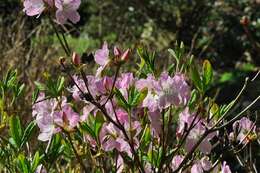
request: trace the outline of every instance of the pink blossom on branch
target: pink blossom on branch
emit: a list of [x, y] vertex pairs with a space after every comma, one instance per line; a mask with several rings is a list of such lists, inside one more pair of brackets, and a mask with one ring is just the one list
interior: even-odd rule
[[[204, 124], [208, 124], [210, 127], [210, 123], [205, 123], [207, 122], [203, 119], [199, 117], [196, 117], [195, 114], [190, 114], [190, 113], [187, 107], [183, 112], [180, 113], [179, 121], [179, 125], [177, 131], [177, 136], [179, 137], [186, 131], [191, 127], [192, 127], [191, 130], [190, 130], [185, 142], [185, 149], [188, 151], [190, 151], [204, 133], [206, 130], [206, 128]], [[205, 154], [209, 154], [212, 148], [210, 141], [216, 134], [217, 133], [212, 133], [208, 135], [207, 135], [197, 148], [201, 151], [201, 152]]]
[[153, 77], [150, 76], [149, 75], [147, 79], [140, 79], [140, 80], [136, 82], [136, 86], [139, 90], [144, 88], [148, 88], [148, 94], [144, 101], [143, 105], [144, 107], [148, 107], [150, 111], [154, 112], [156, 108], [161, 110], [167, 108], [172, 105], [177, 107], [182, 106], [184, 106], [188, 101], [190, 97], [190, 88], [186, 82], [184, 76], [180, 74], [176, 74], [174, 77], [170, 77], [167, 73], [162, 73], [160, 77], [157, 82]]
[[[237, 134], [236, 139], [237, 140], [241, 143], [245, 144], [251, 141], [256, 135], [256, 126], [251, 120], [246, 117], [244, 117], [234, 123], [233, 126], [233, 130], [236, 131]], [[231, 138], [234, 138], [234, 133], [233, 131], [230, 135]]]
[[46, 141], [50, 140], [53, 134], [59, 131], [60, 130], [56, 128], [54, 124], [54, 120], [53, 119], [55, 111], [58, 105], [57, 101], [54, 99], [43, 100], [45, 99], [45, 94], [41, 93], [40, 93], [38, 98], [37, 101], [39, 102], [34, 105], [33, 104], [33, 109], [32, 116], [36, 118], [36, 122], [38, 126], [40, 129], [40, 133], [38, 137], [38, 139], [42, 141]]
[[[174, 171], [177, 169], [183, 160], [184, 158], [185, 157], [181, 155], [178, 155], [174, 156], [171, 162], [171, 169]], [[182, 172], [184, 171], [179, 171]]]
[[191, 173], [203, 173], [210, 170], [212, 168], [212, 164], [211, 163], [207, 157], [204, 157], [200, 160], [195, 162], [191, 168]]
[[230, 169], [229, 165], [227, 165], [226, 161], [224, 161], [221, 167], [221, 173], [232, 173]]
[[56, 111], [54, 114], [54, 123], [60, 127], [65, 128], [63, 129], [68, 130], [70, 131], [74, 129], [77, 125], [80, 120], [80, 116], [75, 112], [74, 112], [69, 104], [66, 104], [62, 106], [62, 110], [60, 111]]
[[111, 123], [107, 123], [109, 124], [104, 124], [102, 129], [101, 132], [101, 133], [106, 134], [101, 138], [102, 144], [102, 146], [105, 151], [111, 151], [114, 149], [115, 149], [120, 152], [126, 152], [130, 158], [131, 156], [132, 158], [132, 154], [131, 149], [129, 143], [125, 140], [121, 131]]
[[109, 57], [109, 51], [107, 42], [104, 42], [101, 49], [99, 49], [95, 52], [94, 57], [95, 62], [101, 66], [97, 69], [96, 76], [101, 76], [102, 72], [109, 63], [110, 62]]
[[44, 0], [25, 0], [23, 4], [24, 6], [24, 7], [23, 11], [29, 16], [36, 16], [36, 14], [38, 18], [45, 9], [46, 7]]
[[157, 90], [159, 98], [159, 108], [162, 109], [169, 107], [171, 105], [179, 106], [184, 105], [187, 103], [190, 97], [190, 88], [186, 82], [183, 75], [181, 74], [176, 74], [173, 78], [171, 77], [166, 73], [162, 73], [162, 74], [158, 82], [159, 87]]
[[117, 81], [116, 85], [118, 89], [128, 89], [131, 87], [129, 86], [133, 86], [135, 82], [135, 79], [133, 73], [122, 73], [118, 80]]
[[76, 23], [80, 20], [80, 16], [78, 12], [77, 11], [81, 3], [81, 0], [35, 0], [25, 0], [23, 4], [25, 6], [24, 7], [23, 11], [29, 16], [35, 16], [39, 17], [45, 9], [49, 7], [53, 8], [55, 4], [56, 10], [56, 18], [58, 23], [61, 24], [65, 24], [68, 20], [75, 24]]
[[77, 125], [80, 119], [79, 115], [73, 111], [69, 104], [66, 103], [66, 99], [62, 97], [62, 101], [61, 106], [62, 110], [60, 110], [59, 104], [56, 99], [52, 99], [44, 100], [45, 96], [42, 92], [40, 95], [36, 101], [40, 101], [34, 105], [33, 108], [33, 113], [32, 111], [33, 116], [36, 116], [36, 122], [38, 126], [40, 129], [40, 133], [38, 137], [39, 140], [44, 141], [49, 141], [54, 134], [60, 132], [61, 130], [60, 126], [61, 127], [67, 130], [73, 130]]
[[69, 20], [73, 23], [75, 24], [76, 23], [80, 20], [80, 16], [78, 12], [77, 11], [80, 5], [81, 1], [82, 0], [55, 0], [55, 5], [57, 9], [56, 14], [56, 18], [59, 24], [64, 24]]
[[101, 49], [98, 49], [95, 53], [94, 58], [95, 62], [101, 66], [104, 66], [108, 64], [109, 60], [109, 51], [107, 42], [103, 42], [105, 43], [103, 44]]

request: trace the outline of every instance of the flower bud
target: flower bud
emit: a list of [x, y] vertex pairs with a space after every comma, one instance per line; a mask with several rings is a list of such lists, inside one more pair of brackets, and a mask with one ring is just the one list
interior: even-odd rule
[[75, 66], [79, 66], [81, 63], [80, 57], [77, 53], [73, 52], [72, 58], [72, 62]]
[[117, 57], [121, 55], [121, 51], [116, 45], [114, 48], [114, 55]]
[[103, 84], [103, 86], [107, 89], [105, 90], [110, 90], [112, 87], [112, 80], [110, 78], [106, 77], [104, 77]]
[[123, 61], [124, 61], [128, 60], [129, 54], [130, 53], [130, 49], [127, 49], [123, 54], [123, 56], [122, 54], [120, 60]]
[[247, 16], [243, 16], [240, 21], [240, 24], [244, 26], [248, 26], [250, 21], [249, 20]]
[[60, 64], [64, 64], [64, 63], [66, 59], [64, 57], [60, 57], [59, 60]]

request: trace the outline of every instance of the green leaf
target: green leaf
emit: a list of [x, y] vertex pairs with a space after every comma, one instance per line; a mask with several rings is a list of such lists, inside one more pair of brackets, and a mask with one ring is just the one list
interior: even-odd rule
[[137, 47], [137, 53], [140, 58], [146, 62], [150, 61], [149, 60], [147, 56], [144, 56], [144, 54], [145, 50], [143, 48], [139, 47], [138, 49]]
[[176, 52], [172, 49], [168, 49], [168, 51], [173, 57], [176, 61], [177, 64], [179, 64], [179, 56], [177, 52]]
[[211, 119], [213, 115], [215, 117], [213, 118], [217, 120], [218, 119], [220, 115], [220, 111], [219, 106], [215, 103], [214, 102], [210, 109], [210, 117]]
[[29, 173], [30, 171], [30, 166], [28, 161], [27, 161], [25, 156], [23, 155], [25, 154], [19, 154], [18, 157], [18, 167], [20, 168], [21, 172], [25, 173]]
[[223, 73], [220, 77], [219, 82], [222, 83], [233, 81], [234, 81], [236, 77], [235, 76], [232, 72], [227, 72]]
[[141, 71], [147, 75], [149, 73], [154, 73], [155, 71], [155, 52], [154, 52], [150, 54], [149, 55], [148, 51], [144, 50], [144, 49], [139, 47], [137, 50], [137, 53], [141, 60], [141, 64], [139, 69], [139, 71]]
[[199, 96], [198, 95], [197, 90], [192, 90], [191, 95], [189, 102], [189, 103], [191, 106], [194, 102], [195, 104]]
[[176, 66], [175, 64], [171, 64], [168, 68], [167, 70], [169, 74], [173, 74], [174, 72], [174, 68], [175, 70]]
[[119, 91], [116, 87], [115, 89], [115, 95], [119, 106], [123, 107], [125, 110], [128, 110], [129, 108], [128, 102], [126, 101], [124, 97], [120, 91], [120, 89]]
[[9, 128], [10, 134], [10, 135], [13, 139], [17, 148], [18, 147], [22, 144], [21, 143], [23, 131], [22, 129], [20, 120], [18, 116], [11, 116], [10, 119], [9, 123], [10, 129]]
[[135, 93], [133, 100], [132, 98], [131, 106], [133, 107], [138, 105], [142, 103], [143, 99], [144, 100], [148, 93], [148, 89], [146, 88], [145, 88], [139, 92], [136, 90], [137, 91], [136, 94]]
[[231, 101], [228, 105], [222, 105], [220, 109], [220, 115], [223, 116], [221, 115], [225, 114], [230, 111], [233, 106], [234, 106], [235, 102], [235, 100]]
[[144, 144], [144, 146], [146, 146], [150, 144], [151, 140], [151, 132], [150, 128], [146, 125], [146, 126], [143, 132], [140, 142]]
[[198, 71], [195, 65], [194, 64], [191, 68], [190, 73], [191, 73], [190, 75], [193, 82], [195, 86], [199, 91], [203, 91], [202, 82]]
[[64, 77], [60, 77], [58, 80], [58, 84], [57, 82], [58, 86], [57, 87], [57, 91], [59, 94], [62, 90], [64, 86], [65, 78]]
[[23, 136], [21, 141], [21, 145], [20, 148], [24, 146], [23, 145], [27, 142], [28, 142], [28, 141], [36, 127], [36, 123], [33, 121], [29, 123], [29, 124], [24, 131]]
[[36, 86], [39, 90], [40, 91], [45, 91], [46, 89], [46, 85], [36, 81], [34, 82]]
[[80, 125], [80, 126], [82, 130], [86, 132], [92, 137], [96, 139], [96, 134], [94, 130], [92, 130], [92, 128], [85, 122]]
[[208, 60], [205, 60], [203, 63], [203, 83], [205, 88], [207, 88], [210, 83], [211, 83], [213, 76], [213, 70], [211, 64]]
[[31, 164], [31, 172], [35, 172], [41, 160], [41, 157], [38, 151], [37, 151], [34, 156], [33, 160]]
[[32, 98], [32, 103], [34, 104], [36, 101], [38, 97], [39, 93], [39, 89], [37, 88], [33, 91]]
[[46, 157], [43, 159], [47, 159], [48, 162], [52, 162], [53, 161], [57, 158], [62, 154], [64, 150], [64, 146], [62, 142], [62, 138], [60, 134], [57, 134], [52, 137], [50, 146], [47, 152], [47, 155], [43, 155]]
[[95, 120], [94, 127], [95, 136], [98, 137], [99, 135], [100, 130], [105, 120], [104, 119], [103, 115], [99, 112], [96, 114]]
[[26, 84], [23, 84], [19, 86], [18, 92], [16, 96], [19, 97], [22, 93], [24, 91], [25, 85]]
[[6, 88], [4, 89], [11, 87], [13, 87], [16, 83], [17, 76], [17, 72], [18, 71], [14, 70], [9, 69], [5, 77], [4, 81], [4, 85]]

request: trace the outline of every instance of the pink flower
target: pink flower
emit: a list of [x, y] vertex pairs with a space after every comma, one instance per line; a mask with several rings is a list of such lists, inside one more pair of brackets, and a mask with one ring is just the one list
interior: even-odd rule
[[42, 92], [40, 95], [36, 101], [40, 101], [34, 105], [33, 108], [33, 116], [36, 116], [36, 122], [38, 126], [40, 129], [40, 133], [38, 137], [39, 140], [44, 141], [49, 141], [53, 135], [53, 134], [57, 133], [62, 130], [56, 126], [59, 126], [65, 128], [68, 130], [73, 130], [74, 127], [78, 124], [79, 120], [80, 119], [78, 114], [74, 112], [70, 106], [66, 103], [66, 99], [62, 97], [62, 102], [61, 104], [62, 110], [57, 110], [59, 109], [58, 104], [58, 102], [54, 99], [43, 100], [45, 96]]
[[23, 4], [24, 6], [23, 12], [24, 11], [28, 16], [32, 16], [39, 15], [37, 16], [38, 18], [43, 11], [44, 11], [45, 7], [44, 1], [42, 0], [25, 0]]
[[[198, 141], [204, 133], [205, 131], [205, 129], [201, 123], [198, 123], [190, 132], [186, 140], [185, 147], [187, 151], [190, 151], [193, 147]], [[212, 146], [210, 142], [210, 139], [212, 139], [212, 137], [213, 136], [209, 135], [204, 138], [204, 139], [200, 144], [198, 147], [201, 152], [205, 154], [209, 154], [212, 148]]]
[[25, 0], [23, 4], [24, 6], [24, 7], [23, 11], [29, 16], [33, 16], [37, 15], [38, 18], [41, 14], [45, 9], [45, 8], [49, 6], [49, 7], [53, 7], [53, 0]]
[[208, 157], [203, 157], [200, 161], [201, 165], [203, 169], [203, 170], [208, 171], [212, 168], [212, 165]]
[[123, 109], [118, 109], [117, 111], [116, 109], [116, 114], [120, 123], [123, 124], [129, 123], [128, 113], [122, 110]]
[[152, 113], [155, 109], [159, 109], [161, 110], [167, 108], [172, 105], [177, 106], [181, 106], [187, 104], [188, 101], [190, 97], [190, 88], [186, 82], [183, 75], [178, 74], [173, 77], [174, 78], [170, 77], [167, 73], [162, 73], [162, 74], [157, 82], [153, 76], [149, 75], [146, 79], [141, 79], [137, 81], [136, 82], [136, 86], [138, 90], [142, 90], [144, 88], [148, 88], [148, 93], [146, 97], [143, 102], [143, 106], [148, 108]]
[[74, 112], [69, 104], [66, 104], [62, 106], [62, 110], [57, 112], [57, 111], [55, 112], [54, 117], [54, 123], [66, 129], [67, 130], [73, 130], [77, 125], [80, 120], [80, 116], [75, 112]]
[[88, 104], [87, 103], [83, 109], [83, 114], [80, 118], [80, 121], [83, 122], [87, 120], [89, 115], [95, 108], [95, 106], [93, 104], [89, 103]]
[[96, 78], [95, 82], [95, 86], [96, 90], [99, 95], [104, 95], [108, 93], [110, 93], [110, 92], [112, 88], [113, 82], [113, 78], [105, 76], [104, 77], [100, 79]]
[[203, 173], [204, 172], [202, 167], [200, 163], [197, 163], [193, 165], [191, 169], [191, 173]]
[[232, 173], [229, 166], [227, 165], [226, 161], [224, 161], [221, 168], [221, 170], [222, 168], [221, 173]]
[[116, 85], [118, 89], [129, 89], [131, 85], [132, 86], [134, 84], [135, 80], [133, 74], [134, 73], [124, 73], [120, 75], [122, 76], [118, 78]]
[[179, 166], [182, 161], [183, 161], [184, 157], [180, 155], [175, 155], [177, 156], [174, 156], [171, 163], [171, 167], [172, 171], [175, 171]]
[[110, 61], [109, 58], [109, 51], [108, 47], [107, 42], [104, 42], [102, 48], [97, 50], [95, 53], [94, 58], [95, 62], [101, 66], [97, 69], [96, 73], [96, 76], [101, 76], [102, 72]]
[[38, 103], [34, 104], [32, 109], [33, 109], [32, 115], [34, 116], [32, 117], [36, 117], [36, 122], [38, 126], [40, 129], [40, 133], [38, 137], [39, 140], [44, 141], [48, 141], [51, 139], [52, 135], [58, 132], [60, 130], [55, 127], [53, 119], [55, 111], [56, 111], [58, 103], [57, 102], [55, 99], [51, 99], [45, 100], [44, 101], [45, 95], [44, 93], [40, 93], [38, 99], [37, 98]]
[[104, 43], [101, 49], [98, 49], [95, 53], [94, 58], [96, 63], [102, 66], [106, 66], [108, 64], [109, 60], [109, 51], [107, 42], [104, 42]]
[[136, 81], [135, 85], [138, 90], [143, 90], [141, 89], [147, 88], [148, 90], [152, 90], [157, 86], [157, 82], [155, 78], [152, 74], [148, 74], [147, 78], [145, 79], [140, 79]]
[[144, 170], [145, 168], [145, 173], [149, 173], [153, 172], [151, 164], [148, 162], [145, 164]]
[[180, 113], [179, 118], [179, 122], [177, 130], [177, 137], [181, 137], [181, 136], [185, 130], [186, 127], [186, 130], [190, 127], [194, 119], [194, 125], [195, 124], [199, 122], [198, 116], [195, 121], [194, 118], [196, 117], [193, 115], [191, 115], [188, 108], [186, 108]]
[[[197, 118], [194, 120], [195, 116], [189, 113], [188, 109], [185, 109], [181, 114], [180, 112], [179, 122], [179, 126], [177, 130], [177, 136], [179, 136], [184, 132], [185, 124], [187, 129], [185, 130], [189, 129], [192, 124], [192, 123], [194, 119], [193, 127], [194, 126], [191, 130], [190, 130], [185, 143], [185, 149], [188, 151], [190, 151], [204, 133], [206, 129], [205, 128], [204, 123], [206, 124], [204, 120], [202, 119]], [[216, 134], [217, 133], [213, 133], [208, 135], [204, 138], [204, 139], [200, 144], [198, 148], [202, 153], [207, 154], [211, 152], [212, 146], [210, 142], [210, 141]]]
[[[105, 83], [103, 79], [96, 78], [95, 76], [90, 75], [86, 76], [86, 77], [88, 81], [88, 87], [91, 95], [95, 98], [100, 96], [100, 94], [104, 94], [101, 92], [105, 92], [105, 88], [108, 85], [104, 86], [104, 84], [107, 84], [107, 81]], [[88, 93], [88, 91], [84, 82], [83, 79], [82, 79], [77, 76], [73, 76], [74, 81], [75, 81], [78, 86], [74, 85], [72, 88], [68, 89], [69, 91], [70, 92], [71, 92], [74, 99], [74, 100], [78, 101], [82, 101], [83, 99], [85, 102], [82, 92], [87, 93]], [[80, 91], [78, 88], [78, 87], [82, 90]]]
[[249, 119], [246, 117], [244, 117], [242, 118], [238, 121], [236, 121], [233, 125], [233, 130], [235, 131], [237, 127], [238, 129], [237, 140], [241, 142], [239, 143], [242, 143], [247, 144], [245, 143], [250, 142], [251, 138], [256, 134], [256, 127], [254, 123]]
[[179, 106], [181, 105], [185, 105], [188, 101], [190, 97], [190, 89], [184, 78], [184, 76], [180, 74], [177, 74], [172, 78], [165, 73], [162, 73], [162, 74], [158, 82], [159, 83], [159, 87], [157, 90], [157, 91], [159, 98], [158, 103], [159, 101], [159, 108], [162, 109], [169, 107], [171, 105]]
[[119, 155], [116, 162], [117, 168], [116, 169], [116, 173], [122, 173], [124, 168], [124, 164], [123, 159], [121, 155]]
[[87, 90], [84, 82], [82, 78], [81, 80], [78, 76], [73, 76], [73, 79], [78, 86], [78, 87], [75, 85], [71, 88], [68, 89], [70, 93], [71, 91], [72, 95], [72, 96], [75, 101], [81, 101], [83, 97], [81, 91], [77, 88], [79, 87], [83, 92], [86, 92]]
[[59, 131], [55, 126], [53, 121], [53, 117], [51, 116], [37, 116], [36, 118], [36, 122], [38, 126], [40, 129], [40, 133], [38, 137], [39, 140], [42, 141], [49, 141], [51, 139], [52, 135], [58, 132]]
[[212, 165], [210, 161], [209, 161], [207, 157], [203, 157], [200, 161], [196, 161], [194, 165], [193, 165], [191, 169], [191, 173], [204, 173], [205, 171], [209, 171], [211, 169]]
[[132, 154], [131, 149], [129, 145], [123, 138], [123, 136], [120, 130], [111, 123], [107, 124], [105, 123], [101, 131], [103, 131], [104, 132], [100, 132], [106, 134], [101, 138], [102, 144], [102, 145], [105, 151], [111, 151], [114, 149], [115, 149], [121, 152], [126, 152], [130, 158], [131, 156], [132, 158]]
[[117, 79], [115, 87], [120, 90], [120, 91], [126, 100], [128, 100], [128, 94], [129, 94], [128, 90], [129, 90], [131, 86], [133, 86], [135, 82], [135, 77], [134, 79], [133, 73], [122, 73], [124, 74], [120, 74], [122, 75]]
[[159, 98], [158, 95], [157, 95], [151, 91], [148, 91], [148, 93], [144, 100], [143, 101], [142, 105], [143, 107], [147, 107], [148, 108], [150, 112], [154, 112], [158, 110], [159, 110], [158, 101]]
[[80, 20], [80, 16], [78, 12], [77, 11], [80, 5], [81, 1], [82, 0], [55, 0], [55, 5], [57, 9], [56, 13], [56, 17], [59, 24], [65, 24], [67, 20], [69, 20], [73, 23], [75, 24], [76, 23]]
[[[129, 157], [133, 157], [131, 148], [125, 137], [120, 129], [117, 128], [114, 124], [110, 123], [104, 123], [102, 128], [100, 132], [100, 139], [102, 146], [105, 151], [111, 151], [115, 149], [120, 152], [124, 152], [128, 154]], [[135, 149], [139, 147], [139, 141], [137, 138], [141, 131], [142, 130], [141, 125], [138, 121], [133, 121], [131, 125], [131, 129], [130, 130], [130, 125], [128, 122], [124, 124], [123, 124], [127, 132], [131, 132], [132, 134], [134, 145]]]

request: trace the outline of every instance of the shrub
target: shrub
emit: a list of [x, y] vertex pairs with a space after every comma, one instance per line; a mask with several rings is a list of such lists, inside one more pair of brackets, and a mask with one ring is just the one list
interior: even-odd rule
[[[125, 64], [134, 58], [130, 49], [122, 50], [115, 45], [111, 54], [107, 41], [103, 43], [102, 48], [95, 51], [94, 53], [79, 55], [72, 50], [66, 39], [65, 35], [57, 30], [57, 25], [65, 25], [69, 20], [74, 23], [78, 22], [80, 17], [77, 11], [81, 0], [74, 1], [70, 0], [66, 1], [39, 0], [35, 1], [25, 0], [24, 4], [27, 15], [49, 15], [50, 22], [67, 56], [59, 58], [59, 64], [62, 70], [56, 77], [44, 74], [45, 83], [35, 82], [36, 88], [32, 96], [32, 121], [24, 124], [19, 117], [19, 112], [14, 112], [9, 108], [14, 108], [16, 101], [22, 97], [25, 86], [17, 81], [17, 72], [10, 70], [0, 82], [0, 96], [1, 128], [8, 132], [8, 137], [0, 135], [1, 155], [0, 166], [4, 171], [15, 172], [121, 172], [189, 172], [196, 173], [221, 171], [226, 173], [240, 169], [247, 172], [257, 172], [254, 156], [251, 150], [252, 145], [258, 145], [258, 129], [255, 118], [252, 113], [250, 117], [245, 116], [248, 110], [259, 100], [259, 96], [243, 110], [233, 113], [239, 99], [250, 81], [246, 78], [244, 86], [238, 94], [236, 98], [227, 105], [218, 105], [213, 98], [207, 95], [207, 91], [213, 80], [213, 69], [211, 64], [207, 59], [203, 62], [202, 67], [195, 63], [191, 53], [185, 54], [184, 43], [176, 44], [176, 48], [168, 50], [172, 64], [167, 68], [162, 70], [156, 66], [155, 55], [140, 47], [136, 48], [139, 59], [136, 66], [130, 71], [124, 71]], [[238, 160], [239, 168], [224, 160], [227, 153]], [[97, 64], [97, 68], [93, 74], [86, 74], [86, 70], [92, 60]], [[39, 130], [38, 143], [32, 138], [37, 126]], [[249, 150], [245, 158], [239, 154]], [[52, 19], [56, 11], [57, 24]]]

